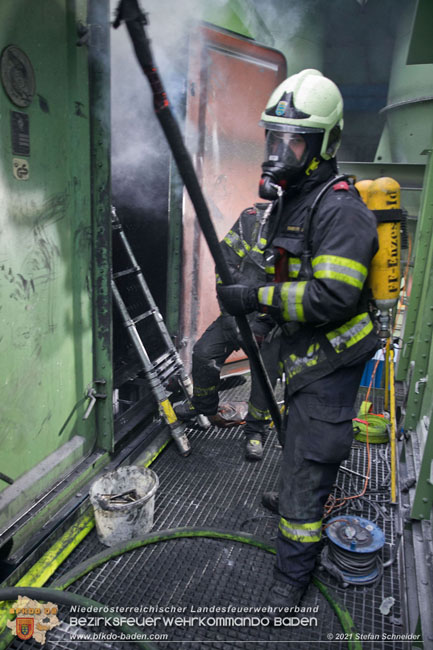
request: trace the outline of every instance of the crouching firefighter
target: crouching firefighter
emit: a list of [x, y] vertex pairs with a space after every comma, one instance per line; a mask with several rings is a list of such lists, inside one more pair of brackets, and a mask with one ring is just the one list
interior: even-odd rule
[[271, 96], [261, 120], [266, 136], [266, 160], [262, 166], [260, 193], [263, 198], [275, 199], [279, 187], [283, 189], [280, 227], [273, 241], [275, 253], [275, 281], [255, 288], [239, 285], [219, 287], [219, 297], [230, 314], [246, 314], [257, 310], [270, 315], [282, 328], [280, 356], [286, 379], [284, 443], [278, 493], [264, 493], [264, 504], [275, 508], [280, 514], [274, 579], [268, 599], [269, 608], [297, 605], [310, 582], [320, 544], [324, 505], [332, 489], [341, 462], [349, 456], [353, 438], [352, 427], [355, 401], [365, 362], [373, 356], [379, 343], [369, 311], [369, 299], [366, 281], [370, 263], [378, 248], [375, 218], [362, 201], [356, 189], [337, 173], [336, 155], [343, 125], [343, 101], [337, 86], [316, 70], [304, 70], [281, 83]]
[[[242, 340], [234, 318], [222, 307], [220, 316], [209, 326], [193, 348], [192, 366], [193, 394], [191, 405], [184, 404], [176, 408], [176, 413], [181, 420], [193, 419], [197, 414], [207, 415], [212, 424], [219, 426], [235, 426], [242, 418], [232, 404], [219, 404], [220, 371], [224, 363], [232, 352], [241, 348]], [[258, 203], [242, 212], [240, 216], [220, 244], [234, 280], [247, 286], [253, 287], [272, 280], [273, 267], [266, 268], [266, 255], [278, 218], [277, 201]], [[247, 460], [261, 460], [263, 453], [263, 446], [271, 419], [260, 385], [253, 371], [251, 391], [244, 431], [246, 441], [245, 454]], [[257, 343], [262, 347], [262, 355], [270, 376], [270, 380], [274, 384], [277, 378], [277, 364], [274, 360], [277, 343], [264, 343], [265, 339], [270, 330], [276, 326], [274, 320], [263, 313], [253, 313], [248, 319]], [[217, 286], [221, 282], [217, 274]]]

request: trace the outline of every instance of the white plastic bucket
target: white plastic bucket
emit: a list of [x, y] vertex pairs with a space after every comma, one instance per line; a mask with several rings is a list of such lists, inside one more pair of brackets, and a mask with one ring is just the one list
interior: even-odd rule
[[[93, 506], [98, 537], [103, 544], [111, 546], [134, 537], [139, 537], [150, 531], [153, 525], [155, 493], [159, 485], [158, 476], [150, 469], [131, 465], [122, 467], [97, 479], [92, 485], [89, 492], [90, 500]], [[131, 498], [131, 502], [121, 502], [127, 498]], [[115, 495], [120, 495], [116, 500]]]

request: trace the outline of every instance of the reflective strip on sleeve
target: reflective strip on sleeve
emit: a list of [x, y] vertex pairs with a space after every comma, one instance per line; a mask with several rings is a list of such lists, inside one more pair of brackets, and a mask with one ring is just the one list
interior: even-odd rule
[[296, 321], [305, 322], [303, 303], [303, 297], [305, 289], [306, 281], [300, 282], [286, 282], [281, 285], [281, 307], [283, 318], [288, 321]]
[[322, 520], [310, 523], [306, 523], [290, 522], [281, 517], [279, 524], [279, 529], [284, 537], [291, 540], [304, 543], [319, 542], [321, 537]]
[[301, 260], [298, 258], [289, 258], [288, 267], [288, 277], [290, 278], [294, 278], [298, 277], [300, 271], [301, 265]]
[[274, 285], [265, 285], [267, 286], [260, 287], [258, 291], [258, 300], [261, 305], [268, 306], [272, 306], [273, 299], [275, 287]]
[[246, 255], [246, 251], [250, 250], [250, 246], [244, 241], [242, 241], [238, 234], [231, 230], [230, 230], [224, 238], [223, 240], [238, 256], [242, 258]]
[[326, 335], [331, 344], [337, 353], [339, 353], [352, 346], [365, 337], [373, 330], [373, 324], [367, 312], [365, 312], [358, 315], [337, 329], [329, 332]]
[[361, 290], [367, 276], [367, 270], [365, 266], [351, 259], [332, 255], [320, 255], [312, 260], [312, 264], [315, 278], [320, 279], [331, 279], [346, 283]]

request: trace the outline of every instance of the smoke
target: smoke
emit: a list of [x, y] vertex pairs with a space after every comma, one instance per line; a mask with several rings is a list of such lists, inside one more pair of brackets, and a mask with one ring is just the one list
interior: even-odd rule
[[[314, 26], [316, 22], [320, 0], [304, 0], [300, 2], [290, 2], [283, 0], [232, 0], [178, 0], [142, 0], [141, 6], [147, 15], [149, 23], [146, 28], [156, 63], [175, 113], [180, 121], [186, 90], [185, 86], [189, 39], [194, 24], [226, 9], [237, 12], [252, 35], [257, 41], [280, 50], [289, 58], [289, 72], [295, 72], [290, 42], [295, 36], [299, 36], [307, 43], [317, 37]], [[138, 65], [125, 25], [121, 25], [117, 30], [112, 30], [111, 40], [112, 120], [112, 167], [114, 196], [134, 207], [151, 204], [166, 212], [166, 205], [160, 191], [161, 179], [167, 178], [170, 157], [165, 138], [153, 110], [152, 95], [147, 81]], [[314, 47], [307, 46], [312, 52], [305, 64], [297, 67], [321, 67], [314, 55]], [[113, 19], [118, 0], [111, 0], [111, 10]]]
[[[273, 0], [266, 2], [266, 9], [263, 8], [263, 0], [238, 0], [249, 19], [247, 25], [256, 39], [264, 44], [282, 51], [287, 56], [291, 50], [291, 40], [297, 37], [307, 41], [313, 41], [317, 35], [317, 28], [320, 23], [323, 0], [297, 0], [293, 1], [283, 0]], [[288, 63], [291, 69], [291, 62], [289, 58]]]
[[[125, 25], [121, 25], [117, 30], [112, 30], [111, 39], [112, 150], [113, 195], [122, 202], [134, 207], [151, 205], [158, 210], [163, 210], [166, 217], [166, 197], [161, 194], [162, 179], [167, 179], [170, 156], [166, 141], [154, 112], [150, 87], [137, 62]], [[148, 0], [141, 4], [147, 15], [149, 23], [146, 28], [155, 60], [176, 117], [181, 120], [182, 106], [186, 90], [185, 85], [188, 50], [188, 36], [194, 23], [203, 19], [203, 0], [184, 0], [177, 2], [170, 0]], [[114, 17], [117, 1], [111, 0], [111, 10]], [[217, 5], [223, 6], [228, 0], [212, 0]]]

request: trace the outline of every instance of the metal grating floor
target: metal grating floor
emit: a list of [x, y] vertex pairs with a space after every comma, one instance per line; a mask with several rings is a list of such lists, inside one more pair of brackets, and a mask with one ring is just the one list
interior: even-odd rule
[[[107, 562], [71, 586], [71, 590], [110, 606], [147, 606], [184, 608], [183, 616], [198, 616], [199, 607], [263, 607], [272, 578], [273, 556], [265, 551], [238, 542], [201, 538], [191, 538], [163, 542], [136, 550]], [[278, 518], [260, 505], [261, 492], [277, 486], [280, 449], [274, 432], [269, 435], [262, 463], [249, 463], [243, 458], [244, 442], [241, 426], [223, 430], [213, 427], [208, 430], [188, 429], [193, 451], [187, 459], [180, 458], [173, 444], [151, 465], [161, 479], [156, 502], [154, 531], [168, 528], [197, 526], [243, 531], [269, 541], [275, 540]], [[302, 614], [318, 620], [307, 626], [279, 627], [238, 625], [162, 624], [146, 629], [147, 634], [168, 634], [168, 641], [152, 641], [162, 650], [166, 648], [225, 650], [265, 647], [271, 650], [286, 648], [290, 650], [347, 647], [340, 623], [334, 611], [316, 587], [312, 584], [302, 602], [303, 607], [316, 607], [318, 612]], [[376, 650], [392, 650], [410, 646], [384, 637], [406, 633], [400, 593], [405, 593], [399, 552], [395, 562], [384, 570], [382, 579], [376, 586], [340, 588], [326, 571], [318, 574], [339, 602], [345, 605], [354, 620], [356, 630], [368, 643], [364, 646]], [[386, 562], [396, 547], [398, 525], [397, 516], [389, 502], [389, 451], [385, 445], [371, 446], [371, 478], [366, 496], [362, 499], [349, 501], [348, 505], [332, 514], [357, 514], [372, 520], [385, 532], [386, 542], [382, 559]], [[61, 625], [48, 633], [45, 648], [76, 650], [84, 641], [74, 641], [71, 634], [80, 630], [69, 628], [69, 608], [59, 607]], [[56, 574], [55, 578], [106, 547], [99, 543], [94, 530], [80, 545]], [[343, 470], [339, 473], [335, 496], [359, 494], [365, 480]], [[365, 444], [354, 442], [351, 457], [343, 466], [364, 475], [368, 466]], [[134, 643], [115, 641], [85, 641], [87, 649], [134, 648]], [[246, 399], [250, 386], [246, 384], [226, 392], [222, 399]], [[390, 595], [395, 601], [390, 613], [384, 617], [380, 611], [381, 602]], [[14, 650], [41, 647], [36, 642], [15, 640], [11, 646]], [[218, 615], [207, 612], [210, 617]]]

